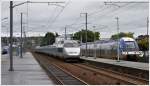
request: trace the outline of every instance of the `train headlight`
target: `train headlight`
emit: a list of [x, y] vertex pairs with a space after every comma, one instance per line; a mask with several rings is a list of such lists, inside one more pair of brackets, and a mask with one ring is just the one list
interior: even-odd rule
[[67, 52], [70, 54], [76, 54], [78, 52]]
[[123, 55], [127, 55], [127, 52], [122, 52]]
[[141, 51], [138, 52], [140, 53], [139, 56], [142, 57], [143, 57], [144, 53]]

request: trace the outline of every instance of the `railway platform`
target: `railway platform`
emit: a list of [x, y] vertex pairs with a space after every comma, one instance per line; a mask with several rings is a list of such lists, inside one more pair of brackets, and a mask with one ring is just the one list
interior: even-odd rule
[[120, 60], [118, 63], [117, 60], [106, 59], [102, 58], [96, 58], [96, 59], [93, 57], [87, 57], [83, 56], [79, 58], [81, 58], [81, 59], [90, 64], [92, 64], [98, 67], [108, 68], [112, 70], [121, 72], [133, 75], [137, 77], [146, 78], [144, 79], [149, 79], [149, 63], [135, 62], [130, 61], [126, 61]]
[[1, 58], [2, 62], [1, 60], [1, 84], [4, 85], [55, 85], [55, 83], [50, 79], [46, 73], [40, 66], [36, 60], [34, 58], [31, 53], [27, 52], [24, 55], [23, 53], [23, 58], [21, 58], [18, 56], [13, 56], [14, 66], [13, 64], [14, 70], [15, 71], [8, 71], [9, 69], [9, 56], [7, 55], [2, 55]]

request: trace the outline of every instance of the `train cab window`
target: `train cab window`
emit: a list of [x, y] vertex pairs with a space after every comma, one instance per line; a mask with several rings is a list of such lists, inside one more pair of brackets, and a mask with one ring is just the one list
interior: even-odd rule
[[135, 43], [132, 41], [127, 41], [125, 42], [126, 46], [127, 49], [131, 49], [136, 48]]
[[57, 48], [58, 52], [63, 52], [63, 48]]
[[65, 42], [64, 47], [79, 47], [79, 44], [75, 43], [66, 43]]
[[61, 41], [61, 44], [65, 43], [63, 42], [65, 41]]

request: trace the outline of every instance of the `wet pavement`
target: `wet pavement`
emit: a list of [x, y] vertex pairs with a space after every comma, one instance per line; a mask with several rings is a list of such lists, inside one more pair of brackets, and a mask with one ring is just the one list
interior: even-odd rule
[[9, 56], [7, 55], [2, 55], [1, 58], [1, 84], [4, 85], [54, 85], [55, 83], [50, 79], [46, 73], [40, 66], [38, 63], [34, 58], [31, 53], [27, 52], [28, 53], [23, 54], [23, 58], [21, 58], [18, 56], [13, 56], [14, 60], [14, 71], [8, 71], [9, 69]]

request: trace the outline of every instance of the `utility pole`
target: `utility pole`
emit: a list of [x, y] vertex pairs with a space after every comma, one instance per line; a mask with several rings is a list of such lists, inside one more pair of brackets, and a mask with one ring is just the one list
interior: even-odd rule
[[65, 40], [67, 40], [66, 31], [66, 26], [65, 29]]
[[23, 58], [22, 53], [23, 49], [22, 51], [23, 48], [22, 47], [23, 42], [22, 33], [22, 12], [21, 15], [21, 35], [20, 48], [20, 58]]
[[80, 44], [82, 44], [82, 31], [81, 29], [80, 40]]
[[[81, 29], [80, 38], [80, 45], [82, 48], [82, 31]], [[82, 52], [81, 50], [80, 56], [82, 56]]]
[[117, 62], [121, 61], [120, 60], [119, 57], [120, 59], [119, 48], [119, 19], [120, 18], [116, 17], [117, 23], [117, 31], [118, 37], [117, 46], [118, 44], [117, 51]]
[[85, 21], [86, 33], [85, 40], [86, 38], [86, 58], [88, 53], [87, 52], [87, 13], [79, 13], [81, 14], [85, 14]]
[[10, 63], [10, 66], [9, 71], [14, 71], [13, 66], [13, 54], [12, 49], [13, 51], [12, 47], [13, 43], [12, 36], [13, 38], [13, 1], [10, 1], [10, 42], [9, 40], [10, 44], [9, 49]]
[[[120, 59], [119, 54], [119, 18], [118, 17], [114, 18], [117, 20], [117, 32], [118, 36], [117, 45], [118, 46], [117, 49], [117, 62], [121, 62], [120, 61], [119, 57]], [[131, 3], [129, 2], [104, 2], [106, 6], [107, 5], [111, 5], [116, 6], [120, 8], [120, 6], [116, 4], [113, 3]], [[134, 1], [134, 3], [135, 3], [135, 2]]]
[[[95, 40], [96, 42], [96, 36], [95, 35], [96, 31], [94, 31], [94, 59], [96, 59], [96, 45]], [[93, 26], [94, 30], [96, 26]]]
[[149, 36], [148, 32], [149, 26], [149, 17], [147, 17], [147, 35]]
[[85, 13], [85, 17], [86, 21], [85, 19], [86, 23], [85, 22], [86, 29], [86, 58], [87, 56], [87, 13]]
[[[27, 42], [26, 37], [26, 33], [27, 32], [23, 31], [24, 35], [24, 41], [23, 39], [24, 43], [25, 44], [23, 44], [25, 48], [27, 47], [26, 44], [26, 40]], [[38, 44], [39, 44], [39, 43], [38, 42]]]

